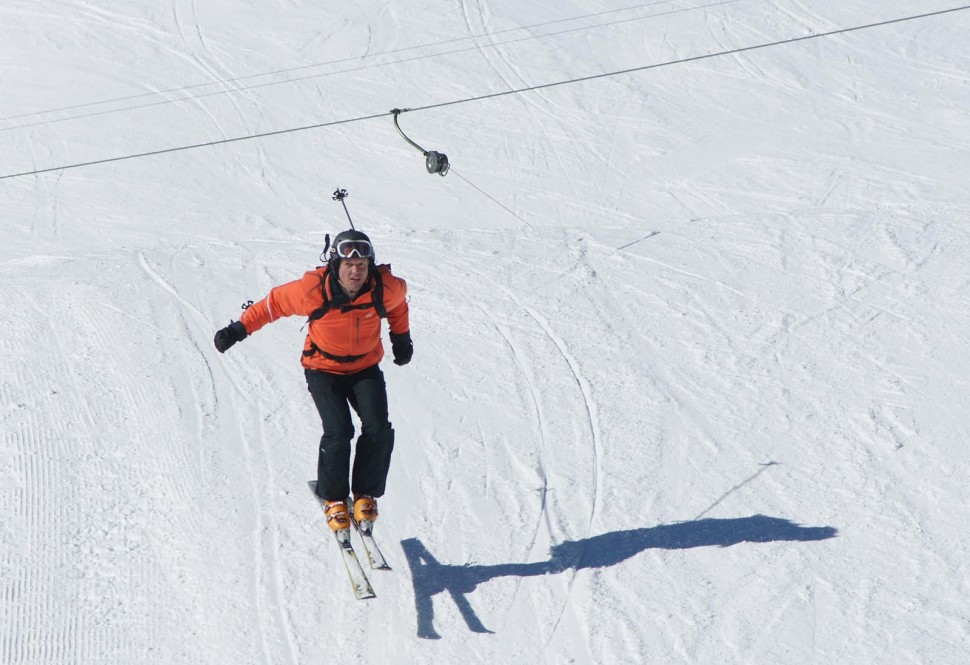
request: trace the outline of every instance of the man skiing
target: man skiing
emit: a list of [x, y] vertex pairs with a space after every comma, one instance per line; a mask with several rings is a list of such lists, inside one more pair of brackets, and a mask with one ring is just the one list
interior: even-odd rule
[[[364, 528], [371, 528], [378, 515], [376, 498], [383, 496], [394, 443], [394, 432], [389, 421], [385, 380], [379, 364], [384, 354], [381, 338], [381, 318], [387, 317], [395, 365], [405, 365], [411, 360], [413, 349], [409, 328], [406, 281], [392, 275], [389, 265], [376, 265], [373, 246], [366, 234], [352, 229], [338, 233], [329, 249], [327, 265], [305, 273], [302, 278], [273, 288], [265, 298], [248, 307], [239, 319], [215, 333], [214, 347], [221, 353], [267, 324], [286, 316], [308, 316], [309, 322], [302, 360], [308, 388], [324, 426], [319, 450], [316, 493], [323, 501], [329, 527], [336, 532], [349, 528], [350, 520], [346, 499], [353, 491], [353, 516]], [[359, 415], [362, 431], [357, 443], [351, 472], [351, 441], [355, 433], [350, 408]]]

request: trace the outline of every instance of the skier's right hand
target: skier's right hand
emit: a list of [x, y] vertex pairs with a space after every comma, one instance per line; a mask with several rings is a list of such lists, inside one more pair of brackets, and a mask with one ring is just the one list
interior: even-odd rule
[[246, 338], [248, 334], [244, 325], [239, 321], [235, 321], [228, 326], [218, 331], [214, 337], [214, 344], [216, 349], [222, 354], [237, 342]]

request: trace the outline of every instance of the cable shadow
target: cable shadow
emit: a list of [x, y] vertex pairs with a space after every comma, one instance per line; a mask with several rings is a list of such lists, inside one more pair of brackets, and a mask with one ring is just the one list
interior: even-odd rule
[[412, 575], [418, 626], [417, 636], [426, 639], [441, 639], [434, 625], [433, 597], [447, 591], [472, 633], [492, 633], [481, 622], [465, 595], [475, 590], [478, 585], [497, 578], [511, 576], [526, 577], [613, 566], [648, 549], [685, 549], [701, 547], [727, 547], [745, 542], [760, 543], [780, 541], [817, 541], [836, 537], [837, 529], [833, 527], [804, 527], [785, 519], [756, 515], [747, 518], [718, 519], [703, 519], [660, 526], [607, 533], [576, 541], [567, 541], [552, 547], [548, 561], [518, 564], [476, 565], [457, 565], [441, 564], [416, 537], [400, 541]]

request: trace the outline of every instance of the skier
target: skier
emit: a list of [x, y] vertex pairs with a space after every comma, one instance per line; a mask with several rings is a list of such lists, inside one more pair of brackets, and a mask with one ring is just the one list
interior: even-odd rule
[[[373, 245], [366, 234], [352, 229], [338, 233], [329, 249], [327, 264], [304, 274], [302, 278], [273, 288], [265, 298], [248, 307], [239, 319], [215, 333], [214, 347], [221, 353], [267, 324], [285, 316], [308, 316], [309, 324], [302, 359], [308, 389], [322, 420], [323, 430], [319, 451], [316, 492], [323, 501], [328, 524], [335, 533], [350, 527], [347, 501], [352, 489], [354, 518], [365, 528], [371, 528], [378, 515], [376, 498], [383, 496], [394, 443], [394, 431], [389, 420], [385, 380], [379, 364], [383, 356], [380, 318], [387, 317], [395, 365], [406, 365], [413, 355], [405, 281], [391, 274], [390, 265], [376, 265]], [[357, 441], [351, 474], [351, 441], [355, 433], [350, 408], [360, 416], [362, 432]]]

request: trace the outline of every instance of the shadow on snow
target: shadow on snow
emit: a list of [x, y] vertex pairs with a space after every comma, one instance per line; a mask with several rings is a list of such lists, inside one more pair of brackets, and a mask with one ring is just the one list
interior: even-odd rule
[[405, 539], [401, 544], [412, 573], [418, 624], [418, 636], [427, 639], [440, 639], [434, 625], [433, 596], [448, 592], [472, 632], [491, 633], [480, 621], [465, 595], [473, 591], [480, 584], [497, 578], [510, 576], [525, 577], [612, 566], [649, 549], [684, 549], [715, 546], [726, 547], [745, 542], [761, 543], [779, 541], [817, 541], [835, 537], [838, 531], [832, 527], [804, 527], [785, 519], [756, 515], [751, 517], [728, 519], [703, 519], [687, 522], [608, 533], [576, 541], [568, 541], [552, 547], [549, 561], [531, 563], [487, 565], [451, 565], [439, 563], [417, 538]]

